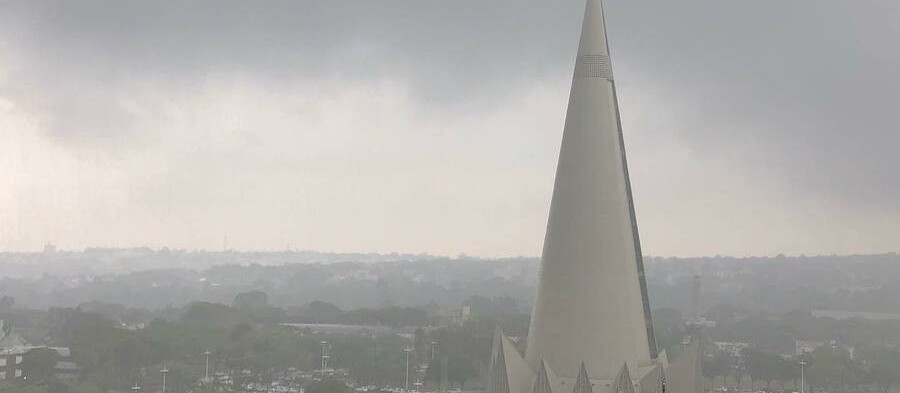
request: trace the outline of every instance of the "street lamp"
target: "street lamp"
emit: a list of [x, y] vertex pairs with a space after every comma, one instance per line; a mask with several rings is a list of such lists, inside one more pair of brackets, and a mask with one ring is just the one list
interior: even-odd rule
[[321, 341], [322, 350], [321, 363], [321, 376], [323, 381], [326, 377], [327, 361], [329, 358], [328, 351], [329, 343], [326, 341]]
[[801, 380], [800, 393], [804, 393], [805, 379], [805, 367], [807, 364], [805, 360], [801, 359], [799, 363], [801, 367]]
[[159, 371], [162, 375], [162, 388], [161, 393], [166, 393], [166, 378], [167, 374], [169, 371], [169, 369], [165, 367]]
[[406, 372], [405, 381], [405, 390], [409, 392], [409, 366], [411, 349], [409, 348], [404, 348], [404, 351], [406, 355], [406, 369], [405, 374]]
[[204, 354], [206, 359], [205, 376], [204, 381], [205, 383], [209, 383], [210, 379], [209, 374], [209, 369], [210, 355], [213, 354], [209, 351], [205, 351]]

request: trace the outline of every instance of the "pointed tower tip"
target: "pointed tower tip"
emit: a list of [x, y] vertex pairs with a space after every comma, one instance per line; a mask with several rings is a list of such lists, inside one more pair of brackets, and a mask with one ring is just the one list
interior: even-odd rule
[[586, 5], [576, 64], [575, 78], [601, 78], [612, 79], [612, 69], [609, 54], [607, 34], [602, 0], [586, 0]]
[[586, 54], [591, 55], [608, 54], [608, 44], [605, 18], [602, 0], [586, 0], [586, 5], [579, 47], [579, 55]]

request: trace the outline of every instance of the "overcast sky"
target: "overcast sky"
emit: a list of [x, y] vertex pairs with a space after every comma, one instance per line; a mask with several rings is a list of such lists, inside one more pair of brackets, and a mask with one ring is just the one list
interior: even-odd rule
[[[49, 241], [69, 250], [92, 246], [139, 246], [222, 249], [225, 237], [233, 249], [314, 249], [327, 251], [418, 252], [496, 256], [540, 254], [583, 8], [583, 0], [128, 1], [0, 0], [0, 251], [35, 251]], [[893, 0], [606, 0], [609, 35], [645, 253], [664, 256], [868, 253], [900, 250], [900, 134], [897, 127], [900, 109], [900, 2]]]

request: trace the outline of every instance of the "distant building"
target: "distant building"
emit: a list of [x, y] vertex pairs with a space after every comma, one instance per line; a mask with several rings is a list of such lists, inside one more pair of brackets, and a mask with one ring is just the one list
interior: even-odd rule
[[838, 320], [844, 320], [856, 318], [875, 321], [900, 321], [900, 314], [896, 313], [864, 312], [847, 311], [827, 310], [812, 310], [812, 316], [816, 318], [830, 318]]
[[686, 325], [690, 327], [707, 328], [711, 329], [717, 327], [717, 322], [712, 320], [708, 320], [708, 319], [704, 317], [699, 318], [690, 320], [686, 322]]
[[693, 275], [692, 280], [690, 314], [687, 319], [686, 325], [689, 327], [704, 328], [715, 328], [717, 324], [716, 321], [709, 320], [701, 315], [701, 275]]
[[391, 333], [397, 330], [389, 326], [379, 325], [358, 325], [336, 324], [322, 324], [300, 323], [282, 323], [281, 326], [303, 330], [307, 330], [312, 333], [337, 334], [376, 334]]
[[10, 380], [22, 377], [22, 370], [19, 368], [23, 359], [21, 353], [16, 353], [5, 350], [0, 353], [0, 380]]
[[462, 325], [471, 318], [471, 306], [463, 306], [454, 317], [452, 323], [455, 325]]
[[795, 343], [795, 355], [798, 356], [814, 352], [817, 349], [825, 345], [825, 343], [821, 341], [814, 341], [796, 340]]
[[855, 346], [844, 345], [840, 343], [835, 340], [830, 340], [829, 345], [832, 349], [833, 352], [839, 350], [847, 353], [847, 354], [851, 360], [855, 360]]
[[735, 357], [739, 357], [744, 349], [750, 347], [751, 343], [741, 342], [713, 342], [714, 346], [720, 351], [730, 356]]
[[438, 315], [440, 320], [440, 324], [446, 326], [462, 326], [470, 319], [472, 315], [470, 306], [464, 306], [459, 309], [457, 309]]
[[799, 340], [795, 342], [795, 355], [798, 356], [811, 353], [823, 347], [830, 348], [834, 351], [840, 351], [846, 353], [851, 360], [855, 360], [855, 346], [846, 345], [839, 343], [835, 340], [832, 340], [828, 342], [818, 341], [807, 341]]
[[132, 331], [136, 331], [145, 329], [146, 325], [146, 324], [142, 323], [134, 324], [128, 324], [122, 323], [120, 326], [121, 329]]
[[54, 369], [54, 376], [62, 380], [78, 378], [79, 369], [76, 363], [73, 362], [69, 348], [59, 347], [35, 346], [16, 346], [0, 350], [0, 380], [11, 380], [23, 377], [21, 365], [25, 356], [32, 351], [40, 349], [49, 349], [54, 351], [58, 354], [58, 359]]

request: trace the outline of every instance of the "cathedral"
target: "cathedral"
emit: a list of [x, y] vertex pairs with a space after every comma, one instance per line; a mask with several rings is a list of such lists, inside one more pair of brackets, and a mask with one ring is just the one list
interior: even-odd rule
[[569, 100], [542, 258], [540, 279], [524, 357], [499, 328], [494, 339], [487, 393], [702, 393], [700, 340], [685, 343], [685, 351], [670, 365], [665, 354], [657, 351], [648, 299], [642, 256], [607, 38], [602, 0], [587, 0]]

